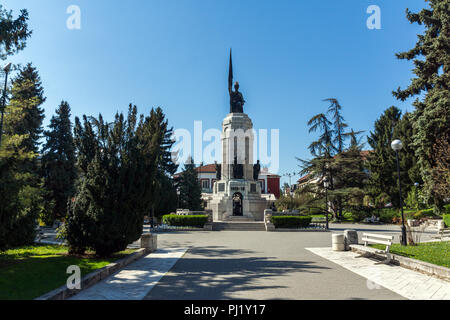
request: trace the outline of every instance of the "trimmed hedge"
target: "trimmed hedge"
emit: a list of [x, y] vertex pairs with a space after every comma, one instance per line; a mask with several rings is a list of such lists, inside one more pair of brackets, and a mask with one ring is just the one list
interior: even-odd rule
[[444, 222], [446, 226], [446, 227], [450, 227], [450, 214], [444, 214], [443, 217]]
[[413, 215], [414, 219], [428, 218], [435, 217], [434, 211], [432, 207], [431, 209], [427, 209], [421, 210], [417, 212]]
[[271, 218], [271, 222], [273, 223], [276, 228], [304, 228], [308, 227], [311, 222], [312, 218], [313, 217], [305, 216], [272, 216]]
[[393, 209], [381, 209], [379, 215], [380, 221], [384, 223], [393, 223], [394, 219], [397, 217], [399, 217], [399, 213], [397, 212]]
[[206, 224], [208, 220], [208, 216], [206, 215], [182, 215], [171, 214], [167, 215], [164, 215], [162, 219], [163, 223], [168, 225], [171, 226], [190, 227], [203, 228], [205, 224]]

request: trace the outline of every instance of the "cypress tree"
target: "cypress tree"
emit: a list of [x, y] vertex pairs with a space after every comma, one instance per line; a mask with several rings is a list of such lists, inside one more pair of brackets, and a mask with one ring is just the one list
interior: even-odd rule
[[[122, 114], [117, 114], [113, 123], [106, 123], [100, 114], [98, 118], [83, 116], [83, 123], [76, 117], [75, 122], [74, 139], [77, 151], [77, 166], [79, 170], [79, 178], [76, 184], [77, 192], [70, 202], [67, 223], [67, 239], [72, 253], [82, 253], [89, 248], [95, 250], [98, 255], [105, 256], [124, 249], [142, 235], [143, 217], [153, 210], [164, 205], [167, 195], [164, 188], [172, 183], [168, 178], [176, 167], [171, 161], [169, 149], [172, 143], [169, 138], [172, 130], [168, 128], [168, 123], [161, 109], [152, 110], [147, 118], [141, 115], [138, 122], [137, 107], [130, 105], [127, 117]], [[162, 195], [164, 199], [156, 199]]]
[[70, 106], [66, 101], [62, 101], [56, 111], [56, 115], [52, 117], [49, 127], [51, 129], [43, 133], [46, 138], [46, 142], [42, 150], [42, 174], [44, 178], [44, 186], [47, 192], [45, 196], [46, 206], [47, 211], [44, 216], [46, 222], [50, 223], [57, 219], [65, 218], [67, 211], [67, 205], [68, 199], [74, 194], [74, 182], [76, 177], [75, 160], [75, 150], [72, 132], [72, 124], [70, 118]]
[[83, 145], [77, 145], [79, 152], [90, 147], [94, 149], [81, 158], [80, 168], [83, 172], [78, 185], [78, 191], [70, 203], [67, 221], [67, 238], [71, 253], [83, 253], [86, 249], [91, 248], [100, 256], [108, 256], [115, 252], [123, 250], [131, 243], [139, 238], [142, 233], [143, 217], [139, 204], [146, 195], [146, 190], [141, 188], [142, 174], [140, 163], [143, 159], [138, 149], [136, 135], [136, 108], [130, 108], [127, 119], [121, 114], [116, 114], [114, 123], [106, 123], [100, 115], [98, 119], [84, 117], [84, 128], [76, 118], [76, 142]]

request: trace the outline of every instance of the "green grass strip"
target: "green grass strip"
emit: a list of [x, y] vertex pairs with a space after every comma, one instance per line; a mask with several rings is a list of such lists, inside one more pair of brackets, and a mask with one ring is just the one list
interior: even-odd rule
[[97, 258], [90, 254], [82, 257], [74, 256], [69, 256], [67, 247], [55, 245], [35, 245], [8, 250], [4, 252], [0, 252], [0, 300], [28, 300], [36, 298], [44, 294], [65, 284], [70, 274], [66, 273], [67, 267], [71, 265], [79, 265], [82, 276], [86, 275], [132, 253], [135, 250], [128, 250], [115, 254], [108, 258]]

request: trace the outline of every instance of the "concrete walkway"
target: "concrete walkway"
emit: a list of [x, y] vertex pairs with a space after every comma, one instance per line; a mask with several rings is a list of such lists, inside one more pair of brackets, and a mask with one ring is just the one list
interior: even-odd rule
[[188, 248], [175, 248], [173, 249], [161, 249], [154, 253], [148, 255], [129, 265], [120, 271], [101, 282], [83, 291], [70, 299], [73, 300], [142, 300], [146, 295], [183, 255]]
[[450, 299], [448, 284], [438, 279], [399, 267], [380, 265], [374, 266], [373, 261], [365, 258], [355, 259], [350, 251], [339, 257], [326, 247], [331, 247], [331, 234], [342, 232], [346, 229], [356, 229], [360, 235], [364, 231], [379, 232], [398, 236], [401, 229], [397, 226], [332, 225], [332, 232], [308, 232], [222, 231], [183, 231], [162, 233], [158, 234], [158, 251], [139, 260], [119, 272], [77, 295], [72, 299], [103, 300], [111, 299], [124, 300], [138, 300], [142, 299], [161, 300], [222, 300], [239, 299], [262, 300], [331, 300], [360, 299], [377, 300], [430, 299]]
[[182, 243], [188, 244], [192, 247], [158, 283], [145, 298], [153, 300], [222, 300], [239, 299], [262, 300], [299, 300], [308, 299], [319, 300], [364, 299], [375, 300], [380, 299], [397, 300], [405, 298], [387, 289], [374, 290], [368, 287], [365, 278], [311, 252], [304, 247], [321, 247], [331, 245], [331, 232], [257, 232], [222, 231], [220, 232], [191, 232], [158, 234], [158, 244], [165, 248], [178, 246]]
[[376, 261], [367, 258], [361, 257], [357, 253], [348, 251], [342, 252], [337, 252], [328, 247], [326, 248], [306, 248], [315, 254], [333, 262], [367, 279], [367, 286], [375, 290], [383, 287], [397, 293], [406, 298], [412, 300], [450, 300], [450, 282], [433, 277], [411, 270], [398, 266], [382, 264]]

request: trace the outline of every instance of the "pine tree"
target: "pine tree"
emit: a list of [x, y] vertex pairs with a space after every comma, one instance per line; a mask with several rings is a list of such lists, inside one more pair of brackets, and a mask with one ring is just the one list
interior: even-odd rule
[[375, 121], [374, 130], [368, 137], [368, 142], [372, 150], [368, 158], [367, 164], [370, 175], [368, 187], [369, 194], [374, 198], [376, 203], [381, 206], [387, 203], [380, 203], [388, 197], [389, 201], [394, 201], [398, 206], [398, 187], [397, 189], [395, 154], [391, 148], [391, 143], [394, 139], [394, 130], [401, 117], [401, 111], [397, 108], [393, 106], [386, 110], [379, 119]]
[[14, 19], [12, 15], [12, 11], [8, 11], [0, 4], [0, 59], [5, 60], [7, 56], [12, 55], [24, 49], [26, 45], [26, 41], [31, 35], [32, 31], [28, 29], [28, 14], [27, 10], [23, 9], [20, 11], [20, 15]]
[[46, 224], [49, 224], [56, 219], [60, 219], [65, 217], [67, 212], [67, 205], [68, 199], [74, 194], [74, 182], [76, 177], [75, 158], [75, 150], [72, 132], [72, 124], [70, 118], [70, 106], [66, 101], [62, 101], [56, 111], [56, 115], [52, 117], [49, 127], [51, 129], [43, 133], [46, 138], [46, 143], [43, 147], [42, 152], [42, 175], [44, 178], [44, 186], [47, 192], [45, 198], [47, 211], [44, 216]]
[[30, 64], [25, 68], [20, 70], [19, 75], [12, 81], [11, 97], [5, 111], [4, 126], [4, 132], [0, 149], [2, 172], [1, 188], [4, 190], [2, 203], [9, 203], [2, 209], [1, 218], [4, 223], [3, 227], [3, 242], [0, 247], [14, 246], [33, 243], [35, 234], [35, 221], [42, 211], [43, 201], [42, 180], [39, 174], [39, 164], [38, 160], [39, 140], [42, 130], [43, 110], [39, 107], [45, 100], [39, 76], [36, 70]]
[[[450, 24], [449, 14], [450, 6], [449, 0], [429, 0], [429, 6], [418, 13], [413, 13], [406, 9], [406, 17], [412, 23], [416, 23], [425, 27], [425, 33], [418, 36], [418, 40], [414, 48], [408, 51], [396, 54], [399, 59], [413, 60], [415, 67], [413, 71], [416, 76], [405, 90], [400, 88], [393, 93], [396, 98], [403, 101], [411, 97], [418, 97], [414, 103], [415, 109], [413, 116], [415, 133], [413, 137], [415, 151], [424, 184], [424, 188], [429, 199], [433, 200], [436, 212], [442, 212], [444, 196], [436, 191], [435, 185], [443, 183], [440, 177], [432, 174], [433, 170], [437, 165], [435, 159], [443, 157], [435, 154], [434, 146], [437, 142], [441, 133], [450, 126], [450, 94], [449, 90], [450, 78]], [[422, 95], [426, 96], [423, 100], [419, 99]]]
[[[24, 150], [38, 154], [40, 142], [39, 141], [42, 135], [43, 131], [42, 123], [45, 116], [44, 111], [41, 106], [45, 101], [44, 92], [39, 74], [36, 68], [30, 63], [25, 67], [20, 69], [19, 73], [12, 83], [11, 96], [9, 104], [6, 109], [5, 114], [5, 121], [4, 134], [16, 134], [24, 136], [21, 145]], [[37, 170], [36, 163], [33, 170]]]
[[179, 192], [179, 206], [184, 209], [188, 209], [193, 211], [202, 210], [202, 201], [201, 194], [202, 190], [198, 180], [198, 176], [195, 165], [193, 162], [192, 158], [189, 158], [186, 163], [183, 171], [179, 176], [178, 184]]

